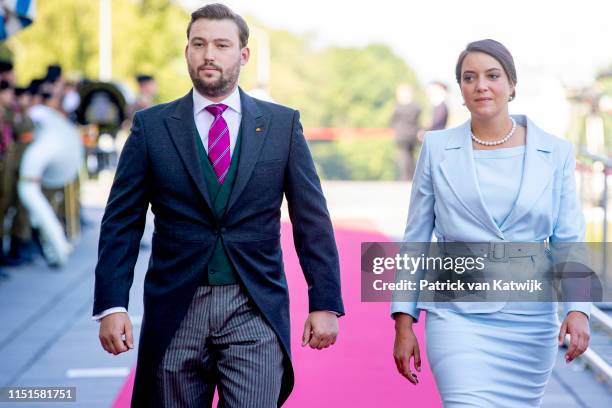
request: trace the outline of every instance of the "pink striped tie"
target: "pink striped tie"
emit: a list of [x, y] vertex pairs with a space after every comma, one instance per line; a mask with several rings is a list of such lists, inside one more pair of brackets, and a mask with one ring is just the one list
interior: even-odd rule
[[218, 180], [220, 184], [223, 184], [231, 163], [230, 143], [229, 130], [227, 124], [222, 114], [228, 107], [223, 104], [213, 104], [204, 108], [215, 117], [211, 125], [208, 136], [208, 156]]

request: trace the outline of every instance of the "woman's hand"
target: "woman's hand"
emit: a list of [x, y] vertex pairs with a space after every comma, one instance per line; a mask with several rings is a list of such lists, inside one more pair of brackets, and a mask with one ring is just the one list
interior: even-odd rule
[[570, 334], [570, 344], [565, 355], [566, 363], [570, 362], [580, 355], [585, 352], [588, 347], [590, 336], [590, 332], [588, 318], [584, 313], [577, 311], [571, 311], [566, 316], [561, 326], [559, 334], [559, 345], [562, 345], [566, 334]]
[[410, 370], [410, 360], [414, 357], [414, 366], [417, 372], [421, 372], [421, 362], [418, 341], [412, 329], [413, 317], [399, 312], [395, 317], [395, 327], [396, 331], [393, 355], [398, 371], [402, 375], [415, 385], [419, 382], [416, 374]]

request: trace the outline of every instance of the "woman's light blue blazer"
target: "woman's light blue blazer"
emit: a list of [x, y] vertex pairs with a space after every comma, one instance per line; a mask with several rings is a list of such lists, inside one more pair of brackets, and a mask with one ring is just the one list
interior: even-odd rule
[[[574, 150], [571, 143], [542, 131], [525, 115], [512, 115], [517, 123], [526, 126], [527, 132], [523, 176], [516, 202], [502, 225], [498, 226], [484, 204], [476, 175], [471, 137], [471, 124], [469, 120], [459, 127], [426, 133], [417, 166], [411, 192], [409, 213], [403, 242], [431, 242], [432, 231], [438, 241], [483, 242], [499, 241], [518, 242], [584, 242], [585, 223], [575, 185], [575, 163]], [[525, 302], [521, 304], [514, 302], [456, 302], [451, 307], [463, 313], [490, 313], [502, 310], [524, 314], [536, 314], [555, 312], [557, 305], [553, 302]], [[435, 309], [441, 305], [434, 303], [394, 301], [391, 306], [391, 313], [402, 312], [418, 318], [419, 309]], [[591, 303], [581, 302], [568, 302], [564, 304], [565, 313], [575, 309], [589, 315]]]

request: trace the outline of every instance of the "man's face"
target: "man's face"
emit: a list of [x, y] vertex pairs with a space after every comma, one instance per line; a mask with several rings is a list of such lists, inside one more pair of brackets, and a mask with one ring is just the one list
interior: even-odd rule
[[11, 105], [14, 99], [14, 93], [13, 89], [9, 88], [2, 90], [0, 90], [0, 105], [7, 107]]
[[31, 103], [32, 98], [30, 94], [26, 92], [17, 97], [17, 102], [22, 109], [25, 109], [29, 107]]
[[241, 48], [239, 37], [238, 27], [232, 20], [226, 19], [221, 20], [199, 19], [192, 24], [188, 44], [185, 51], [185, 55], [189, 71], [194, 87], [198, 92], [207, 97], [221, 99], [231, 93], [236, 85], [239, 77], [240, 69], [249, 59], [249, 51], [247, 47]]
[[153, 97], [156, 95], [157, 91], [157, 84], [155, 80], [147, 80], [149, 81], [145, 81], [140, 84], [140, 92], [145, 95]]

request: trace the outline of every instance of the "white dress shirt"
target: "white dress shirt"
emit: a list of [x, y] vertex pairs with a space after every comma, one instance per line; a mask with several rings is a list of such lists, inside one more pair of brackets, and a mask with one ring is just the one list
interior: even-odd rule
[[[220, 102], [215, 102], [211, 101], [199, 93], [194, 89], [192, 94], [194, 111], [193, 110], [195, 124], [206, 152], [208, 152], [208, 133], [214, 119], [214, 115], [204, 109], [208, 106], [217, 103], [224, 104], [228, 106], [222, 115], [228, 126], [230, 141], [230, 155], [233, 155], [234, 149], [236, 144], [241, 122], [241, 103], [239, 90], [237, 86], [232, 93], [226, 98]], [[101, 313], [92, 317], [92, 320], [98, 321], [104, 317], [111, 314], [121, 312], [128, 313], [125, 307], [113, 307], [105, 310]]]
[[[217, 103], [229, 106], [222, 115], [228, 126], [230, 141], [230, 154], [233, 155], [239, 131], [241, 120], [241, 102], [238, 88], [237, 86], [230, 95], [222, 101]], [[208, 153], [208, 134], [215, 116], [205, 109], [208, 105], [216, 104], [200, 94], [194, 89], [193, 94], [194, 118], [195, 123], [202, 142]]]

